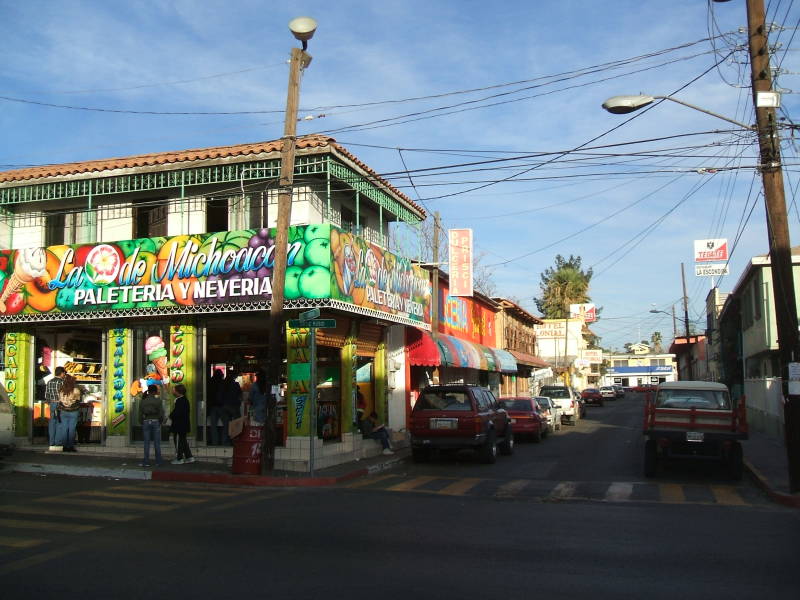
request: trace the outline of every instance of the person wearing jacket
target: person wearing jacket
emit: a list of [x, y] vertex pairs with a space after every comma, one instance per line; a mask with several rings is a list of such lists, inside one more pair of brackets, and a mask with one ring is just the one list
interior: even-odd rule
[[151, 466], [149, 460], [151, 441], [155, 449], [155, 459], [158, 466], [162, 465], [161, 444], [161, 424], [164, 419], [164, 411], [159, 392], [158, 386], [150, 384], [139, 402], [139, 417], [142, 424], [144, 443], [144, 455], [143, 460], [138, 466], [147, 467]]
[[174, 390], [177, 395], [173, 409], [169, 416], [171, 420], [170, 428], [173, 433], [176, 450], [176, 458], [170, 462], [173, 464], [195, 463], [195, 459], [192, 455], [187, 439], [187, 435], [190, 429], [190, 409], [189, 402], [186, 396], [186, 389], [184, 385], [180, 384], [175, 386]]
[[58, 393], [58, 401], [57, 414], [61, 416], [56, 435], [56, 446], [62, 446], [64, 452], [76, 452], [75, 443], [75, 436], [81, 401], [82, 391], [76, 384], [75, 378], [69, 374], [64, 374], [63, 383]]

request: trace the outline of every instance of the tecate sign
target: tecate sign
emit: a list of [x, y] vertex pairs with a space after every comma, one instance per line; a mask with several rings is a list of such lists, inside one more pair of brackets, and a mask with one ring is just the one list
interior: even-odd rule
[[694, 247], [695, 262], [703, 262], [726, 261], [729, 259], [727, 239], [716, 239], [694, 240]]
[[729, 275], [729, 269], [727, 265], [723, 263], [724, 264], [699, 264], [695, 265], [695, 275], [701, 277]]

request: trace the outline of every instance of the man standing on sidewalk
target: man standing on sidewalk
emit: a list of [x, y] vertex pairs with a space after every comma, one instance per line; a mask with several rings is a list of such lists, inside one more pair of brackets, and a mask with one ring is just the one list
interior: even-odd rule
[[47, 382], [45, 390], [45, 400], [49, 403], [50, 417], [48, 425], [49, 451], [56, 451], [60, 449], [56, 445], [56, 434], [59, 420], [58, 411], [58, 401], [59, 393], [63, 385], [65, 369], [59, 365], [54, 372], [54, 377]]

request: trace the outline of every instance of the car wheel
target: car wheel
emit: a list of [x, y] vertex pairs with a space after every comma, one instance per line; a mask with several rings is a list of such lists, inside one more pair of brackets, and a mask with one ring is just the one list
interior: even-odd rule
[[657, 449], [655, 440], [647, 440], [645, 444], [644, 461], [644, 473], [645, 477], [653, 477], [656, 475], [658, 458], [657, 455]]
[[743, 470], [743, 454], [741, 445], [739, 442], [735, 442], [731, 447], [727, 460], [727, 469], [730, 479], [737, 481], [742, 480]]
[[412, 458], [413, 462], [417, 463], [428, 462], [431, 457], [431, 450], [428, 448], [418, 448], [414, 447], [416, 448], [412, 448]]
[[499, 450], [501, 454], [508, 456], [512, 455], [514, 450], [514, 442], [515, 444], [513, 429], [509, 426], [508, 426], [505, 438], [499, 446]]
[[484, 444], [478, 451], [479, 459], [486, 464], [492, 464], [496, 462], [498, 452], [496, 439], [494, 431], [490, 431]]
[[547, 435], [547, 429], [541, 429], [535, 433], [532, 438], [535, 443], [538, 443], [542, 441]]

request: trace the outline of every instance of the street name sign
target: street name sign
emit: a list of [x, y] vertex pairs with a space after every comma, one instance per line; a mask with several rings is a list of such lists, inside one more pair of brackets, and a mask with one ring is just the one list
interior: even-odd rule
[[303, 321], [307, 321], [312, 319], [316, 319], [320, 317], [320, 308], [314, 308], [299, 314], [299, 320]]
[[310, 319], [306, 320], [298, 319], [291, 319], [288, 323], [290, 327], [295, 328], [336, 328], [336, 319]]

